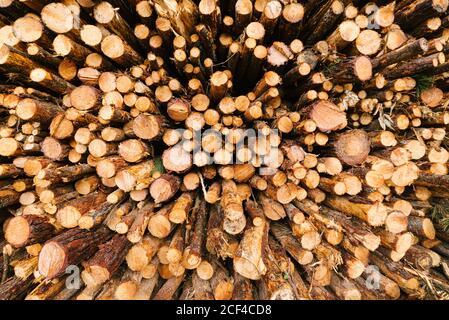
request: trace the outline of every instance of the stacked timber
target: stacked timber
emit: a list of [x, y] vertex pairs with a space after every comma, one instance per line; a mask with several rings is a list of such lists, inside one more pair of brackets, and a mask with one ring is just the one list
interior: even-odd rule
[[[448, 149], [449, 103], [449, 0], [350, 1], [346, 0], [297, 1], [289, 0], [142, 0], [74, 1], [0, 0], [0, 222], [4, 226], [0, 234], [0, 299], [69, 300], [146, 300], [317, 299], [321, 300], [446, 299], [449, 295], [449, 153]], [[73, 285], [72, 271], [79, 270], [79, 285]]]

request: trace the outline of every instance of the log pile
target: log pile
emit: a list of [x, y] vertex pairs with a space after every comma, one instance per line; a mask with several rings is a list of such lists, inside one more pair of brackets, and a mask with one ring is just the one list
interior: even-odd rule
[[[67, 300], [118, 300], [345, 299], [447, 299], [449, 295], [449, 157], [447, 131], [449, 123], [449, 61], [449, 0], [352, 1], [348, 0], [297, 1], [293, 0], [132, 0], [66, 0], [62, 1], [0, 0], [0, 223], [4, 224], [0, 236], [0, 299]], [[79, 286], [71, 285], [75, 269]]]

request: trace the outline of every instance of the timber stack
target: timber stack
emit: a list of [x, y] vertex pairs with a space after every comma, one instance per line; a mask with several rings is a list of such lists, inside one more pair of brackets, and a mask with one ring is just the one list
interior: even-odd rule
[[[352, 1], [348, 0], [131, 0], [63, 0], [0, 0], [0, 222], [4, 226], [0, 234], [0, 299], [66, 300], [71, 299], [119, 300], [280, 299], [447, 299], [449, 295], [449, 158], [447, 129], [449, 125], [449, 0]], [[67, 286], [76, 270], [80, 273], [81, 286]]]

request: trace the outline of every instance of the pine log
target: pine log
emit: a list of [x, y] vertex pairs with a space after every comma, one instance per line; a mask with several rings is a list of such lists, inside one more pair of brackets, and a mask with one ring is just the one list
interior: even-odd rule
[[5, 239], [13, 246], [17, 248], [23, 247], [47, 240], [53, 236], [56, 230], [56, 228], [44, 217], [32, 215], [24, 215], [15, 217], [10, 220], [4, 225]]
[[83, 282], [88, 286], [94, 286], [105, 282], [110, 279], [112, 275], [119, 267], [125, 258], [129, 248], [131, 247], [131, 244], [124, 235], [115, 235], [111, 240], [99, 246], [99, 249], [95, 255], [85, 262], [83, 262], [84, 269], [82, 275]]
[[39, 262], [38, 269], [40, 273], [48, 279], [53, 279], [64, 273], [67, 267], [71, 265], [76, 265], [96, 252], [99, 245], [105, 242], [110, 237], [110, 233], [105, 230], [107, 229], [99, 229], [95, 231], [89, 231], [76, 228], [66, 231], [46, 242], [39, 255]]

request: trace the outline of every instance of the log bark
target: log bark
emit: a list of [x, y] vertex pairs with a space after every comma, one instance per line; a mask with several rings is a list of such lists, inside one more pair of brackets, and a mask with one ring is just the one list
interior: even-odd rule
[[131, 246], [131, 242], [123, 235], [115, 235], [111, 240], [99, 246], [99, 249], [95, 255], [85, 262], [83, 262], [84, 269], [82, 275], [83, 282], [88, 286], [93, 286], [101, 284], [109, 280], [124, 260], [128, 251]]
[[245, 231], [233, 260], [235, 271], [246, 278], [254, 280], [259, 280], [267, 271], [267, 266], [265, 261], [265, 251], [268, 244], [268, 222], [264, 222], [259, 226], [253, 226]]
[[218, 256], [223, 259], [230, 258], [234, 257], [238, 247], [239, 243], [236, 238], [232, 235], [228, 234], [223, 228], [223, 218], [224, 220], [222, 209], [216, 205], [215, 205], [210, 209], [210, 213], [207, 228], [207, 232], [206, 247], [209, 252]]
[[171, 199], [175, 195], [178, 190], [180, 186], [180, 180], [177, 176], [166, 174], [164, 174], [153, 182], [150, 187], [150, 194], [156, 203], [160, 203], [165, 202]]
[[370, 142], [368, 136], [366, 132], [362, 130], [352, 130], [354, 131], [349, 131], [343, 134], [339, 135], [335, 143], [335, 148], [337, 156], [341, 161], [349, 165], [357, 165], [363, 163], [368, 156], [370, 152]]
[[13, 300], [23, 298], [27, 293], [27, 292], [33, 284], [33, 276], [29, 276], [28, 278], [22, 279], [15, 276], [11, 277], [0, 285], [0, 300]]
[[193, 210], [195, 210], [195, 224], [193, 229], [193, 233], [187, 246], [184, 251], [183, 258], [183, 266], [187, 269], [194, 269], [201, 263], [202, 259], [202, 250], [205, 243], [206, 237], [206, 227], [207, 219], [206, 203], [198, 197], [195, 201], [195, 205]]

